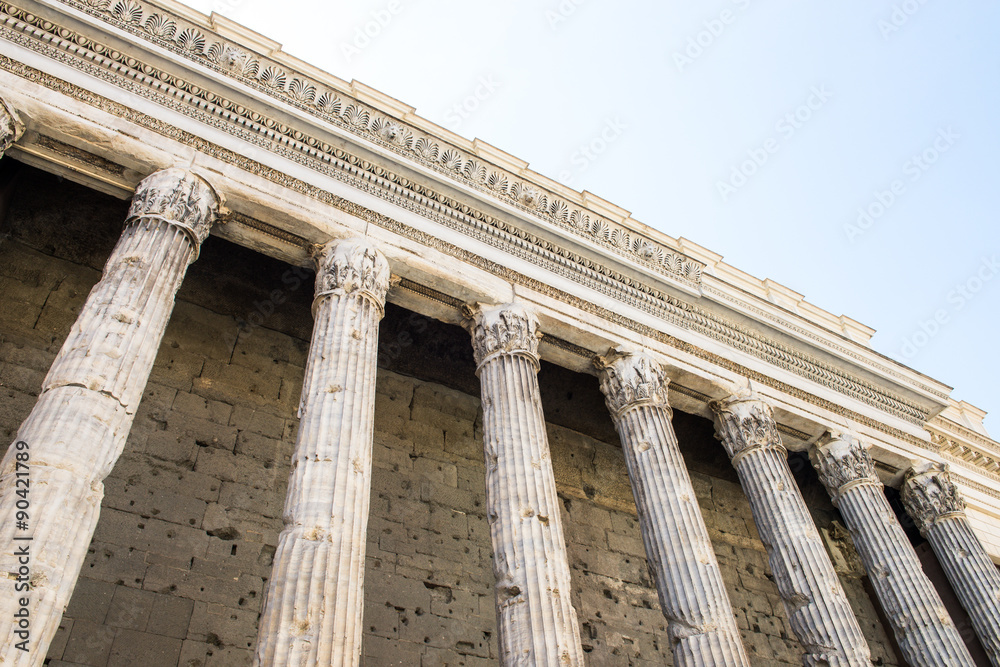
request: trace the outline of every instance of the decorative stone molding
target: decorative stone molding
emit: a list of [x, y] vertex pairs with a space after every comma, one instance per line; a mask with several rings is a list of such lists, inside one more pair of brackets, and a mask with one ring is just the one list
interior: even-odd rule
[[748, 387], [720, 401], [713, 401], [708, 405], [715, 415], [716, 437], [722, 442], [735, 467], [741, 457], [755, 449], [771, 449], [785, 453], [771, 407]]
[[620, 347], [611, 349], [605, 357], [595, 357], [594, 364], [600, 372], [600, 384], [609, 409], [614, 417], [620, 417], [625, 410], [641, 405], [661, 406], [669, 412], [668, 391], [669, 380], [659, 364], [646, 351], [630, 351]]
[[997, 443], [974, 432], [960, 427], [952, 423], [948, 424], [950, 432], [936, 429], [935, 420], [928, 424], [927, 429], [931, 436], [931, 442], [942, 457], [959, 466], [971, 468], [1000, 483], [1000, 448]]
[[881, 487], [874, 463], [868, 451], [868, 447], [853, 435], [829, 432], [809, 449], [809, 456], [835, 506], [841, 495], [854, 486], [861, 484], [869, 484]]
[[927, 530], [936, 522], [953, 516], [964, 515], [966, 507], [964, 500], [961, 496], [956, 485], [950, 479], [948, 464], [930, 462], [912, 467], [905, 473], [901, 491], [901, 497], [908, 513], [915, 521], [922, 535], [926, 535]]
[[[840, 354], [851, 358], [860, 363], [868, 366], [878, 373], [904, 381], [914, 382], [913, 378], [907, 376], [887, 364], [876, 362], [866, 355], [860, 354], [853, 347], [841, 344], [808, 328], [798, 325], [784, 317], [777, 315], [740, 298], [735, 294], [711, 285], [703, 285], [701, 289], [705, 294], [709, 294], [720, 300], [734, 305], [736, 309], [750, 314], [756, 319], [770, 322], [779, 327], [786, 328], [800, 336], [808, 338]], [[915, 382], [917, 387], [941, 399], [947, 399], [949, 394], [922, 382]]]
[[839, 509], [902, 653], [908, 664], [918, 667], [932, 667], [943, 664], [972, 666], [971, 657], [934, 586], [926, 575], [910, 542], [889, 505], [866, 445], [851, 434], [828, 433], [810, 448], [810, 457], [834, 503]]
[[0, 97], [0, 157], [2, 157], [6, 152], [23, 134], [25, 130], [25, 126], [12, 106], [5, 100]]
[[781, 444], [770, 406], [753, 393], [747, 385], [725, 400], [709, 403], [715, 415], [716, 431], [732, 461], [748, 499], [756, 526], [768, 555], [768, 560], [793, 630], [806, 653], [802, 660], [805, 665], [870, 665], [870, 651], [817, 529], [788, 466], [786, 451]]
[[327, 243], [319, 253], [314, 306], [315, 322], [305, 372], [299, 412], [300, 419], [284, 511], [285, 525], [279, 537], [267, 596], [260, 620], [260, 630], [255, 665], [359, 665], [362, 645], [366, 535], [370, 503], [378, 331], [389, 281], [388, 262], [366, 238]]
[[509, 304], [498, 306], [486, 306], [477, 303], [475, 306], [467, 306], [464, 313], [472, 334], [474, 356], [478, 369], [495, 356], [501, 354], [520, 354], [530, 359], [537, 369], [539, 362], [538, 345], [542, 335], [538, 329], [539, 323], [533, 312], [518, 304]]
[[[926, 410], [864, 379], [772, 339], [758, 331], [682, 301], [673, 296], [515, 225], [487, 214], [342, 149], [327, 144], [201, 88], [111, 48], [80, 38], [86, 47], [71, 39], [73, 32], [5, 4], [0, 5], [19, 18], [15, 25], [30, 25], [31, 37], [10, 28], [6, 37], [134, 93], [179, 110], [263, 148], [345, 182], [358, 189], [383, 198], [451, 228], [587, 286], [615, 300], [628, 303], [667, 321], [710, 338], [919, 425], [927, 418]], [[243, 168], [259, 174], [262, 166], [242, 157]], [[52, 39], [38, 40], [36, 31], [52, 33]], [[365, 117], [360, 111], [351, 115], [352, 120]], [[861, 416], [859, 423], [878, 422]], [[280, 179], [288, 185], [290, 179], [284, 174]]]
[[594, 362], [600, 370], [600, 385], [620, 436], [639, 518], [648, 564], [656, 583], [662, 611], [668, 622], [668, 633], [676, 666], [716, 665], [749, 665], [715, 553], [671, 424], [667, 392], [667, 379], [658, 363], [645, 351], [629, 352], [619, 346]]
[[[32, 508], [29, 536], [16, 529], [16, 446], [10, 447], [0, 467], [0, 572], [16, 572], [15, 539], [32, 536], [32, 588], [27, 596], [33, 646], [29, 654], [13, 648], [16, 596], [0, 595], [0, 653], [12, 666], [40, 665], [54, 636], [82, 566], [97, 523], [105, 479], [122, 452], [185, 272], [198, 250], [200, 231], [212, 223], [221, 204], [211, 187], [184, 170], [169, 170], [151, 175], [143, 184], [156, 184], [158, 195], [150, 197], [151, 187], [141, 187], [132, 211], [154, 214], [131, 216], [106, 264], [101, 280], [95, 285], [45, 379], [37, 402], [15, 438], [30, 448]], [[187, 205], [152, 205], [160, 201], [181, 202]]]
[[[161, 220], [183, 230], [189, 237], [196, 251], [208, 236], [212, 224], [228, 213], [224, 206], [224, 198], [203, 178], [191, 172], [178, 168], [170, 168], [153, 173], [140, 182], [135, 191], [126, 220], [125, 225], [151, 219]], [[196, 252], [191, 261], [198, 259]]]
[[356, 294], [370, 300], [378, 307], [380, 312], [384, 311], [385, 298], [390, 286], [390, 274], [388, 262], [380, 252], [365, 239], [352, 239], [324, 245], [316, 257], [317, 267], [315, 290], [315, 302], [332, 295], [351, 295]]

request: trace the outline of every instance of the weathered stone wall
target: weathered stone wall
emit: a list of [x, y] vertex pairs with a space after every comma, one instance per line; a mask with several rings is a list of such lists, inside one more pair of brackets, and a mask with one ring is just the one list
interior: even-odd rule
[[[311, 275], [212, 237], [186, 278], [124, 454], [107, 480], [101, 519], [78, 585], [50, 653], [50, 665], [247, 665], [278, 534], [296, 425], [295, 415], [310, 329]], [[490, 536], [486, 520], [480, 408], [468, 334], [390, 305], [382, 325], [366, 585], [364, 665], [494, 665], [497, 661]], [[583, 643], [591, 665], [651, 665], [671, 662], [665, 626], [647, 567], [623, 457], [595, 379], [543, 363], [540, 380], [573, 577], [573, 601], [579, 616]], [[24, 168], [3, 226], [0, 247], [0, 431], [5, 448], [33, 404], [44, 375], [117, 238], [127, 204]], [[744, 495], [708, 420], [677, 412], [674, 421], [748, 651], [759, 665], [799, 665], [802, 655], [788, 624]], [[832, 531], [835, 562], [879, 664], [898, 664], [845, 539], [832, 522], [838, 517], [808, 466], [792, 462], [821, 530]]]

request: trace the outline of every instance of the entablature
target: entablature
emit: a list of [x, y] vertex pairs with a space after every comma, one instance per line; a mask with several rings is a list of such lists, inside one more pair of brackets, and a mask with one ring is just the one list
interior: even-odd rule
[[[36, 87], [31, 95], [18, 91], [29, 131], [10, 154], [125, 198], [149, 171], [187, 161], [216, 175], [234, 213], [217, 234], [293, 263], [307, 265], [311, 246], [334, 236], [360, 232], [384, 240], [404, 282], [389, 299], [443, 320], [458, 321], [461, 302], [523, 298], [543, 307], [542, 357], [583, 370], [611, 345], [627, 341], [654, 349], [677, 376], [673, 386], [682, 410], [707, 414], [707, 401], [721, 397], [719, 383], [746, 377], [765, 388], [792, 449], [806, 446], [830, 426], [854, 425], [881, 441], [893, 461], [940, 449], [923, 426], [946, 406], [949, 388], [868, 349], [863, 325], [825, 314], [782, 286], [744, 276], [686, 240], [674, 240], [631, 219], [628, 212], [589, 193], [578, 193], [528, 170], [527, 164], [483, 142], [466, 140], [415, 116], [413, 109], [362, 84], [344, 82], [283, 54], [275, 43], [218, 16], [205, 17], [176, 3], [133, 0], [19, 0], [19, 6], [0, 2], [0, 71], [6, 84], [28, 80]], [[982, 457], [954, 457], [984, 474], [995, 474]]]

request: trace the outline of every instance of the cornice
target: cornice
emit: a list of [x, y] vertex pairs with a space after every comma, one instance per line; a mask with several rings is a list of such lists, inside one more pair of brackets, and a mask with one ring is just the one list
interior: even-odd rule
[[1000, 458], [994, 453], [989, 453], [970, 444], [961, 442], [933, 429], [927, 428], [931, 435], [931, 442], [935, 445], [942, 456], [953, 463], [976, 471], [1000, 482]]
[[[767, 338], [761, 333], [689, 303], [505, 221], [492, 216], [344, 150], [302, 133], [144, 62], [5, 3], [0, 3], [0, 30], [4, 37], [181, 113], [367, 192], [586, 286], [620, 302], [627, 303], [672, 324], [710, 338], [920, 426], [927, 419], [927, 412], [916, 404], [823, 361]], [[134, 19], [122, 24], [137, 32], [143, 24], [153, 25], [156, 14], [139, 16], [140, 5], [132, 3]], [[100, 15], [124, 11], [121, 0]], [[199, 49], [210, 50], [207, 41]], [[286, 81], [283, 92], [292, 85]], [[370, 117], [366, 127], [373, 127]]]
[[963, 439], [996, 456], [1000, 456], [1000, 443], [997, 442], [977, 432], [951, 420], [940, 416], [931, 420], [927, 425], [929, 430], [935, 430], [953, 437]]
[[[775, 328], [786, 330], [863, 364], [872, 370], [911, 385], [939, 399], [948, 400], [949, 394], [927, 384], [914, 379], [885, 364], [878, 363], [872, 356], [878, 354], [866, 347], [865, 352], [872, 352], [867, 355], [859, 353], [855, 350], [840, 344], [825, 331], [823, 335], [795, 323], [801, 316], [782, 308], [783, 312], [779, 315], [753, 303], [758, 297], [741, 290], [742, 299], [727, 291], [710, 284], [702, 284], [702, 292], [713, 296], [717, 299], [729, 303], [732, 308], [751, 314], [757, 319], [770, 322]], [[842, 335], [834, 333], [838, 338]]]

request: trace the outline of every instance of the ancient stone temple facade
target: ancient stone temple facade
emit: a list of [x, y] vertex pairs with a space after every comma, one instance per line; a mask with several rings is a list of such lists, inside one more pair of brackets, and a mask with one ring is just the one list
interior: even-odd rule
[[610, 202], [568, 189], [496, 147], [461, 138], [419, 117], [405, 104], [356, 82], [347, 83], [284, 54], [277, 44], [223, 18], [203, 16], [169, 0], [22, 0], [0, 4], [0, 432], [0, 665], [686, 665], [1000, 665], [1000, 445], [985, 433], [982, 410], [950, 398], [950, 388], [870, 349], [871, 328], [816, 308], [790, 289], [746, 275], [698, 245], [653, 231]]

